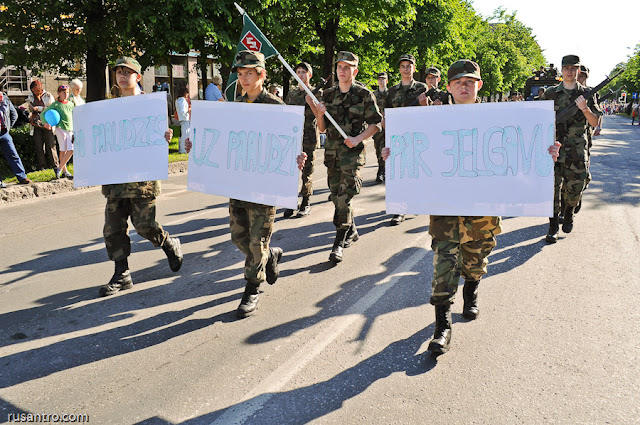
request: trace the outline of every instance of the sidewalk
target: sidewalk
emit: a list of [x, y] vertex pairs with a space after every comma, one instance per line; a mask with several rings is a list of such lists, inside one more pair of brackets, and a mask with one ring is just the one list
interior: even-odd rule
[[[60, 179], [47, 182], [36, 182], [26, 185], [16, 183], [12, 184], [8, 184], [6, 188], [0, 190], [0, 206], [23, 200], [49, 196], [61, 193], [66, 193], [72, 191], [86, 189], [91, 187], [79, 188], [73, 188], [73, 181], [65, 179]], [[169, 175], [187, 172], [187, 161], [180, 161], [178, 162], [169, 163]]]

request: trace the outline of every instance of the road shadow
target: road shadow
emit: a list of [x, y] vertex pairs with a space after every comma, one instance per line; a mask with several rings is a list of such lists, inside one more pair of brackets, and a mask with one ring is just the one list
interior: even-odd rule
[[[135, 284], [133, 289], [91, 302], [85, 301], [97, 298], [97, 288], [110, 276], [100, 276], [97, 282], [86, 288], [62, 292], [35, 300], [37, 306], [0, 315], [0, 327], [3, 331], [0, 340], [0, 347], [57, 336], [108, 325], [112, 328], [66, 339], [4, 356], [0, 379], [0, 388], [12, 386], [68, 369], [139, 350], [162, 343], [177, 336], [196, 331], [216, 323], [235, 320], [235, 306], [228, 312], [204, 319], [187, 319], [199, 312], [227, 303], [240, 300], [245, 281], [241, 278], [244, 255], [227, 239], [200, 251], [186, 254], [183, 268], [175, 274], [170, 271], [162, 250], [158, 249], [158, 263], [132, 273]], [[210, 238], [212, 233], [228, 232], [226, 219], [200, 219], [167, 228], [173, 235], [178, 235], [183, 241], [193, 241]], [[281, 239], [281, 246], [292, 253], [299, 246], [313, 246], [326, 223], [318, 223], [296, 229], [296, 235]], [[160, 307], [172, 303], [172, 311], [165, 311], [123, 326], [118, 323], [153, 307]], [[103, 261], [106, 254], [102, 250], [93, 253], [91, 259]], [[167, 276], [174, 276], [172, 282], [160, 285], [152, 283], [157, 280], [166, 280]], [[189, 307], [175, 310], [176, 302], [189, 301]], [[81, 248], [91, 244], [69, 248], [77, 255]], [[304, 242], [300, 242], [300, 234], [309, 235]], [[149, 249], [154, 249], [149, 242], [140, 240]], [[363, 281], [363, 290], [372, 285]], [[185, 236], [180, 232], [195, 232]], [[198, 301], [199, 297], [207, 297], [205, 301]], [[286, 270], [286, 257], [282, 269]], [[400, 260], [400, 252], [396, 258]]]
[[[542, 249], [547, 245], [544, 240], [548, 227], [548, 223], [542, 224], [501, 233], [496, 237], [497, 243], [493, 253], [489, 256], [488, 276], [493, 275], [498, 275], [512, 270], [522, 265], [528, 261], [534, 256], [542, 252]], [[529, 242], [525, 245], [522, 245], [525, 241]]]
[[151, 317], [137, 321], [128, 325], [121, 326], [95, 333], [52, 343], [45, 346], [3, 356], [3, 366], [0, 370], [0, 388], [6, 388], [76, 367], [127, 353], [135, 352], [167, 341], [175, 337], [181, 336], [212, 325], [218, 322], [227, 322], [235, 320], [235, 316], [230, 312], [202, 319], [193, 318], [181, 321], [203, 310], [208, 309], [236, 298], [231, 296], [216, 299], [180, 310], [167, 311]]
[[[329, 414], [342, 408], [345, 402], [359, 395], [376, 382], [399, 372], [411, 377], [426, 374], [437, 365], [437, 360], [427, 352], [418, 352], [425, 341], [429, 339], [433, 332], [433, 327], [429, 325], [407, 338], [393, 342], [377, 353], [327, 380], [303, 387], [287, 391], [264, 393], [223, 409], [209, 413], [180, 423], [184, 425], [195, 425], [216, 423], [243, 423], [261, 425], [286, 424], [290, 425], [305, 424]], [[161, 425], [175, 424], [161, 418], [155, 417], [138, 423], [138, 425]]]
[[335, 317], [353, 314], [350, 309], [355, 304], [364, 296], [388, 283], [383, 281], [392, 277], [389, 273], [399, 267], [403, 262], [414, 254], [420, 256], [418, 261], [406, 275], [398, 276], [394, 286], [386, 292], [362, 313], [366, 320], [361, 329], [358, 340], [363, 341], [376, 318], [385, 314], [404, 309], [423, 305], [428, 303], [431, 290], [430, 284], [433, 267], [432, 262], [433, 253], [422, 248], [407, 248], [395, 254], [383, 263], [384, 270], [378, 273], [358, 277], [347, 281], [342, 284], [340, 290], [314, 305], [321, 310], [313, 315], [299, 318], [253, 334], [246, 339], [247, 344], [259, 344], [279, 339], [287, 338], [298, 332]]

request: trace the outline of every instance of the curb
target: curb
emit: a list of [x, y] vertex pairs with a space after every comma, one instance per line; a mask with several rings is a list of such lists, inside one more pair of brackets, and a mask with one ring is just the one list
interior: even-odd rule
[[[25, 185], [16, 183], [7, 185], [5, 189], [0, 189], [0, 206], [24, 200], [51, 196], [56, 194], [89, 189], [97, 186], [92, 186], [80, 188], [74, 188], [73, 181], [65, 179], [60, 179], [47, 182], [37, 182]], [[183, 173], [187, 173], [188, 161], [180, 161], [178, 162], [169, 163], [168, 171], [169, 175]]]

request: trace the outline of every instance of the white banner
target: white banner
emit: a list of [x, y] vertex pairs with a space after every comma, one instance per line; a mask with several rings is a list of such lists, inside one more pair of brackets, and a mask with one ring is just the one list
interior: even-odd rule
[[168, 145], [163, 133], [168, 129], [167, 102], [166, 92], [155, 93], [90, 102], [73, 109], [74, 137], [74, 187], [155, 180], [166, 180], [168, 176]]
[[547, 150], [555, 141], [553, 101], [491, 103], [386, 109], [386, 146], [391, 148], [391, 154], [386, 163], [386, 205], [388, 213], [403, 214], [425, 214], [459, 216], [521, 216], [552, 217], [553, 187], [553, 161]]
[[214, 102], [193, 100], [192, 104], [191, 127], [191, 139], [193, 146], [189, 156], [188, 185], [189, 190], [267, 205], [297, 209], [297, 204], [299, 173], [296, 160], [301, 151], [305, 107], [268, 104], [254, 104], [234, 102]]

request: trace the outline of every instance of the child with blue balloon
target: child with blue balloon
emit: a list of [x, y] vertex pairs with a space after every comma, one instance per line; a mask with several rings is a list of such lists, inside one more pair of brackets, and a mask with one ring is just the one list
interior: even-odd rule
[[73, 154], [73, 126], [72, 111], [75, 106], [74, 102], [69, 101], [69, 85], [60, 85], [57, 90], [58, 96], [57, 101], [44, 110], [41, 117], [43, 123], [47, 129], [51, 129], [55, 126], [54, 133], [58, 141], [59, 149], [59, 168], [54, 169], [56, 178], [65, 177], [69, 179], [73, 179], [73, 175], [68, 172], [66, 165]]

